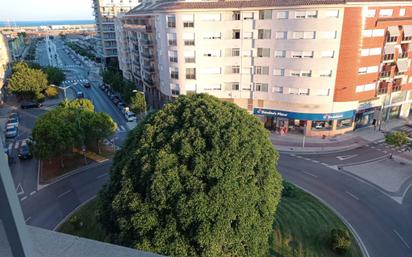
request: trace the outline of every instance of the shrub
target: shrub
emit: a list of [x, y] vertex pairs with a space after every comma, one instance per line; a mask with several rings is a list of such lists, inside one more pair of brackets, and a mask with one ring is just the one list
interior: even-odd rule
[[408, 134], [404, 132], [396, 131], [397, 132], [393, 132], [385, 136], [385, 142], [391, 145], [400, 146], [407, 144], [409, 140], [408, 139]]
[[297, 191], [296, 186], [288, 182], [284, 181], [283, 182], [283, 186], [282, 197], [289, 197], [291, 198], [296, 196], [297, 195]]
[[58, 89], [55, 87], [49, 86], [45, 91], [45, 93], [46, 97], [50, 98], [54, 98], [58, 97], [59, 93]]
[[350, 236], [348, 231], [343, 229], [333, 229], [331, 232], [331, 246], [332, 250], [338, 253], [343, 253], [349, 250], [349, 249], [351, 245], [351, 241]]

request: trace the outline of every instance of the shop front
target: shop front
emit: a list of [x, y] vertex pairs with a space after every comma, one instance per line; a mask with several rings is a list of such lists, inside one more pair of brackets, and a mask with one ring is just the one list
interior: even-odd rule
[[353, 130], [354, 118], [355, 111], [353, 110], [335, 113], [325, 113], [321, 114], [289, 112], [263, 108], [253, 108], [253, 114], [263, 118], [265, 127], [281, 135], [290, 133], [305, 134], [308, 136], [328, 136], [345, 133], [345, 132]]
[[373, 107], [357, 111], [355, 117], [355, 129], [369, 126], [376, 125], [379, 119], [381, 111], [381, 106], [376, 106], [378, 107]]

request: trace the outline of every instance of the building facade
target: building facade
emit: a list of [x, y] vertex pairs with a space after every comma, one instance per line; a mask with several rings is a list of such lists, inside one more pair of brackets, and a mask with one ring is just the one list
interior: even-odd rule
[[4, 100], [4, 96], [5, 92], [3, 89], [9, 75], [10, 75], [11, 71], [11, 65], [12, 59], [11, 52], [8, 47], [8, 40], [4, 34], [0, 33], [0, 104], [2, 104]]
[[121, 68], [125, 77], [134, 81], [144, 90], [151, 104], [156, 107], [182, 94], [207, 93], [226, 101], [233, 102], [261, 118], [266, 127], [280, 133], [304, 133], [310, 136], [328, 136], [345, 133], [359, 127], [377, 124], [382, 120], [409, 115], [412, 99], [412, 73], [409, 68], [412, 46], [412, 1], [351, 1], [339, 0], [279, 1], [275, 0], [263, 1], [251, 0], [221, 1], [145, 1], [119, 19], [116, 26]]
[[114, 20], [117, 15], [127, 12], [139, 4], [140, 0], [93, 0], [93, 5], [96, 24], [97, 36], [99, 40], [99, 47], [101, 50], [101, 54], [102, 62], [107, 65], [111, 63], [117, 63], [117, 50], [116, 41]]

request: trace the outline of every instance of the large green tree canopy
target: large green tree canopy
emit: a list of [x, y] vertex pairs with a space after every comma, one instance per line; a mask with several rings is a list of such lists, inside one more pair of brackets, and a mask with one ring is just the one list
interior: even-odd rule
[[231, 103], [222, 102], [213, 96], [202, 95], [182, 96], [156, 113], [149, 116], [130, 133], [122, 150], [118, 152], [114, 160], [110, 180], [100, 194], [99, 218], [111, 241], [140, 249], [172, 256], [261, 256], [267, 254], [268, 237], [274, 218], [275, 211], [281, 195], [281, 177], [276, 168], [278, 156], [269, 139], [268, 134], [258, 119]]
[[12, 69], [13, 73], [9, 81], [9, 86], [10, 92], [24, 97], [31, 98], [37, 98], [40, 94], [42, 92], [46, 89], [48, 85], [47, 76], [40, 70], [29, 67], [26, 63], [22, 62], [18, 62], [14, 64]]

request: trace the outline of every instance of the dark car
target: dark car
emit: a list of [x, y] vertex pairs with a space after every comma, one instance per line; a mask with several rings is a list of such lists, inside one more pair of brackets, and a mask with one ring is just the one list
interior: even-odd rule
[[86, 88], [91, 88], [91, 84], [88, 82], [87, 82], [82, 85]]
[[31, 153], [28, 145], [26, 144], [24, 144], [20, 147], [18, 155], [19, 159], [23, 160], [32, 159], [32, 157], [33, 157]]
[[25, 102], [21, 104], [21, 108], [23, 109], [38, 108], [42, 106], [42, 104], [34, 102]]
[[84, 93], [82, 91], [78, 91], [76, 95], [77, 99], [83, 99], [84, 97]]
[[119, 101], [120, 103], [120, 99], [118, 98], [114, 98], [112, 101], [116, 106]]

